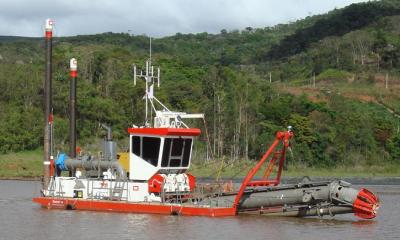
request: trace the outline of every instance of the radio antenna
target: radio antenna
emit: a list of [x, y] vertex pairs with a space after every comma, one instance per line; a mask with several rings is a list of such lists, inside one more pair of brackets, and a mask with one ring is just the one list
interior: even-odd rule
[[[152, 47], [152, 40], [150, 37], [149, 42], [149, 58], [146, 60], [145, 65], [143, 70], [137, 68], [136, 64], [132, 64], [134, 79], [134, 85], [136, 85], [137, 78], [145, 80], [145, 94], [143, 98], [145, 101], [145, 118], [144, 127], [168, 127], [177, 128], [184, 127], [189, 128], [182, 120], [184, 118], [204, 118], [204, 114], [188, 114], [184, 112], [175, 112], [171, 111], [158, 99], [156, 97], [154, 93], [155, 83], [160, 88], [160, 68], [158, 67], [154, 68], [151, 61]], [[161, 106], [160, 110], [156, 110], [156, 105]], [[153, 120], [152, 115], [154, 111], [155, 117]]]
[[151, 65], [152, 51], [152, 39], [150, 36], [149, 41], [149, 47], [150, 45], [149, 50], [149, 59]]
[[[145, 65], [145, 70], [144, 74], [142, 70], [138, 71], [136, 65], [134, 64], [132, 65], [133, 69], [134, 81], [134, 85], [136, 85], [136, 81], [137, 77], [144, 79], [145, 81], [146, 90], [144, 98], [146, 103], [145, 104], [145, 126], [149, 126], [151, 124], [152, 108], [155, 112], [156, 110], [154, 106], [153, 99], [156, 99], [157, 102], [160, 102], [155, 98], [154, 93], [154, 84], [157, 79], [157, 86], [160, 87], [160, 69], [159, 67], [156, 69], [157, 73], [156, 77], [154, 74], [154, 67], [152, 64], [152, 59], [151, 61], [152, 53], [152, 40], [150, 36], [149, 41], [149, 58], [146, 62]], [[149, 116], [150, 114], [150, 118], [149, 120]]]

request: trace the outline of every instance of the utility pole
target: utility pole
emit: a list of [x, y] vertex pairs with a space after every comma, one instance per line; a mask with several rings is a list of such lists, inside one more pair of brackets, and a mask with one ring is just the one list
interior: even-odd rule
[[313, 72], [313, 88], [317, 87], [316, 86], [315, 79], [315, 72]]
[[273, 73], [269, 72], [269, 82], [272, 83], [272, 74]]
[[389, 75], [387, 71], [385, 78], [385, 88], [388, 89], [388, 87]]

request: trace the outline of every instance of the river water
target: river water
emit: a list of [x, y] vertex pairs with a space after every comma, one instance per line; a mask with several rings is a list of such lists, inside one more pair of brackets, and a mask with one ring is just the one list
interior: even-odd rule
[[277, 218], [258, 216], [242, 216], [217, 218], [156, 215], [77, 211], [55, 210], [43, 209], [31, 201], [32, 197], [37, 196], [40, 189], [40, 183], [31, 181], [11, 181], [1, 180], [0, 185], [0, 239], [60, 239], [64, 240], [71, 239], [116, 239], [120, 240], [127, 239], [171, 239], [244, 239], [249, 240], [262, 239], [319, 240], [342, 239], [346, 240], [385, 239], [400, 239], [400, 185], [371, 185], [366, 187], [378, 194], [381, 204], [377, 218], [370, 220], [360, 220], [351, 214], [332, 217], [316, 218]]

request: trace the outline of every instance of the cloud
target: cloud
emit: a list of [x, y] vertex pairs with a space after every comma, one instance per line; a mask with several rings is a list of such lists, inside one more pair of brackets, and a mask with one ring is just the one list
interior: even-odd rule
[[232, 30], [237, 29], [243, 29], [249, 26], [253, 28], [271, 26], [303, 18], [311, 14], [319, 14], [327, 12], [335, 8], [340, 8], [355, 2], [362, 2], [363, 0], [237, 0], [155, 0], [151, 1], [125, 0], [96, 0], [91, 1], [69, 0], [38, 0], [34, 1], [24, 0], [14, 0], [1, 3], [0, 16], [0, 35], [36, 36], [42, 36], [44, 20], [49, 17], [55, 20], [55, 35], [62, 36], [108, 32], [130, 32], [134, 34], [144, 34], [156, 37], [172, 35], [178, 32], [183, 33], [196, 33], [201, 32], [218, 33], [222, 29]]

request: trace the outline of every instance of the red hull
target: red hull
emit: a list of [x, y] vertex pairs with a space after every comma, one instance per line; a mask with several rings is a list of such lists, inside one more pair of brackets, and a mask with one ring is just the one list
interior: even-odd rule
[[233, 216], [237, 214], [234, 208], [212, 208], [191, 206], [159, 204], [160, 203], [135, 203], [99, 200], [89, 200], [77, 199], [63, 198], [41, 197], [33, 198], [33, 202], [39, 203], [42, 207], [50, 209], [70, 209], [94, 211], [120, 212], [135, 213], [145, 213], [158, 214], [175, 215], [198, 216], [208, 216], [212, 217], [229, 216]]

